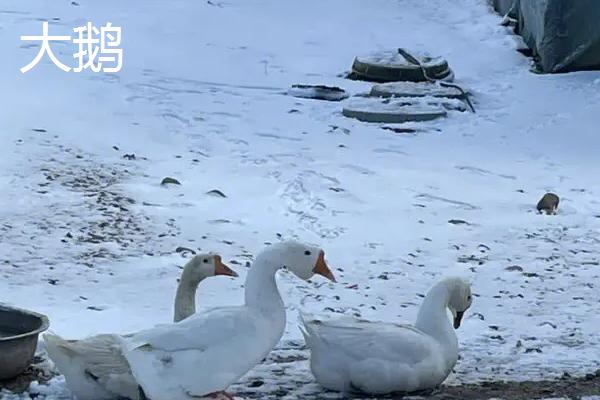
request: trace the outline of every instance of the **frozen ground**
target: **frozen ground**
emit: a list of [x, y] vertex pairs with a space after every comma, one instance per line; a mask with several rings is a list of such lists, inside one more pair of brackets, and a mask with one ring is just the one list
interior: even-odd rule
[[[567, 372], [580, 377], [599, 368], [600, 199], [598, 185], [600, 72], [544, 76], [530, 74], [528, 60], [515, 51], [517, 42], [483, 0], [376, 1], [263, 0], [122, 2], [117, 0], [64, 2], [5, 0], [0, 7], [0, 144], [3, 150], [0, 159], [0, 301], [47, 313], [55, 332], [71, 339], [102, 332], [130, 332], [170, 320], [176, 280], [187, 255], [174, 251], [179, 246], [220, 252], [241, 275], [240, 280], [214, 279], [201, 286], [198, 301], [201, 306], [241, 303], [245, 263], [267, 243], [290, 237], [321, 244], [339, 280], [336, 286], [317, 278], [309, 285], [283, 273], [278, 280], [290, 312], [285, 337], [271, 358], [230, 389], [244, 397], [304, 399], [321, 391], [311, 378], [296, 321], [298, 309], [334, 316], [342, 313], [383, 320], [412, 321], [426, 289], [442, 275], [460, 274], [472, 280], [477, 298], [459, 332], [461, 358], [448, 384], [549, 379]], [[354, 93], [368, 90], [369, 84], [339, 79], [356, 55], [400, 46], [423, 49], [448, 58], [458, 82], [473, 90], [478, 114], [453, 113], [446, 119], [421, 125], [425, 132], [406, 136], [342, 117], [340, 104], [285, 97], [284, 90], [295, 83], [336, 84]], [[65, 34], [88, 21], [101, 25], [109, 21], [123, 28], [125, 67], [119, 75], [64, 73], [47, 61], [24, 76], [19, 71], [38, 51], [20, 41], [18, 36], [41, 34], [41, 20], [51, 20], [50, 34]], [[532, 207], [548, 189], [563, 197], [558, 216], [537, 216]], [[48, 400], [69, 398], [60, 376], [48, 386], [32, 386], [31, 395]], [[64, 63], [71, 63], [71, 44], [53, 46]], [[183, 185], [166, 189], [158, 184], [165, 175], [179, 179]], [[226, 198], [206, 194], [217, 188]]]

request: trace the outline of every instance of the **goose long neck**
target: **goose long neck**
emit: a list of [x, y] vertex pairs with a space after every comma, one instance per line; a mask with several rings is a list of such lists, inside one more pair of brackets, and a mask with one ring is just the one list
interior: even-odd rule
[[196, 306], [195, 302], [196, 292], [199, 284], [204, 278], [194, 282], [187, 278], [187, 274], [184, 273], [177, 288], [174, 306], [174, 322], [178, 322], [196, 313]]
[[450, 289], [445, 282], [440, 282], [431, 289], [424, 299], [418, 313], [415, 325], [418, 329], [431, 336], [439, 341], [457, 348], [457, 342], [456, 335], [448, 317], [447, 311], [450, 298]]
[[276, 284], [275, 274], [282, 266], [276, 261], [279, 257], [273, 257], [272, 252], [264, 252], [259, 254], [248, 272], [245, 287], [245, 302], [247, 306], [274, 317], [283, 315], [285, 320], [285, 308]]

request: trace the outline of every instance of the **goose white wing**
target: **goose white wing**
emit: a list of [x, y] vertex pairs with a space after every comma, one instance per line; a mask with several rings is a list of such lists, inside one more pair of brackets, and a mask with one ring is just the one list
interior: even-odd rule
[[375, 322], [346, 318], [332, 321], [326, 321], [310, 320], [303, 323], [306, 329], [305, 335], [310, 346], [314, 345], [340, 351], [357, 361], [369, 358], [376, 358], [382, 360], [396, 361], [400, 360], [409, 364], [416, 364], [429, 357], [436, 347], [433, 341], [429, 336], [412, 326], [392, 323]]
[[129, 367], [125, 358], [122, 354], [119, 344], [119, 340], [115, 335], [107, 334], [103, 334], [80, 340], [65, 340], [61, 343], [57, 343], [57, 347], [74, 356], [80, 357], [84, 364], [87, 371], [92, 375], [96, 377], [112, 374], [129, 373]]
[[248, 328], [247, 324], [253, 322], [249, 317], [248, 313], [243, 313], [244, 307], [220, 307], [208, 310], [200, 314], [196, 314], [180, 322], [171, 324], [162, 324], [150, 329], [144, 330], [125, 338], [126, 348], [130, 351], [143, 347], [166, 351], [179, 351], [191, 348], [200, 349], [215, 345], [232, 337], [239, 333], [239, 329]]
[[193, 396], [200, 396], [224, 389], [237, 380], [265, 356], [263, 349], [272, 347], [268, 330], [264, 323], [245, 307], [229, 307], [214, 309], [191, 317], [176, 324], [159, 327], [141, 332], [125, 340], [124, 346], [128, 349], [125, 354], [134, 375], [148, 397], [154, 400], [171, 400], [188, 399]]
[[71, 390], [81, 399], [100, 399], [120, 397], [126, 397], [137, 400], [137, 385], [130, 371], [129, 365], [122, 353], [120, 345], [120, 339], [117, 335], [105, 334], [95, 336], [81, 340], [65, 340], [56, 335], [48, 333], [44, 337], [49, 355], [63, 374]]

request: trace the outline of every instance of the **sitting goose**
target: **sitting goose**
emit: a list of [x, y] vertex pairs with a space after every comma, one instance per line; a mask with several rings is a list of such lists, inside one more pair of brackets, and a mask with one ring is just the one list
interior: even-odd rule
[[[138, 385], [131, 373], [128, 363], [122, 354], [117, 335], [103, 334], [80, 340], [65, 340], [54, 334], [48, 333], [43, 336], [48, 354], [65, 378], [68, 387], [78, 400], [108, 400], [120, 398], [139, 399]], [[182, 320], [195, 313], [195, 293], [200, 282], [206, 278], [217, 275], [238, 276], [235, 272], [223, 263], [219, 255], [207, 254], [200, 254], [192, 258], [184, 267], [176, 294], [174, 318], [175, 322]]]
[[[434, 285], [423, 300], [414, 326], [379, 322], [373, 322], [351, 318], [344, 318], [327, 322], [302, 318], [301, 330], [311, 351], [311, 369], [318, 382], [326, 388], [346, 392], [358, 391], [374, 395], [388, 394], [394, 392], [411, 392], [433, 388], [442, 383], [450, 373], [458, 358], [458, 342], [454, 329], [459, 328], [464, 312], [471, 306], [472, 300], [470, 285], [460, 278], [447, 278]], [[446, 310], [450, 310], [453, 316], [453, 326], [449, 320]]]

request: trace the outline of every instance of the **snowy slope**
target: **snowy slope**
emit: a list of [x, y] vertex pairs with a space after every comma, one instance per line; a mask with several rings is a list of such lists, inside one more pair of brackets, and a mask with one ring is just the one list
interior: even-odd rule
[[[517, 42], [484, 0], [440, 1], [286, 1], [233, 0], [224, 2], [80, 0], [76, 3], [6, 0], [0, 7], [0, 145], [0, 180], [4, 189], [0, 199], [0, 300], [49, 314], [53, 331], [72, 339], [101, 332], [129, 332], [170, 320], [176, 280], [185, 259], [174, 251], [179, 246], [220, 252], [242, 276], [239, 280], [215, 279], [201, 286], [198, 305], [238, 304], [242, 299], [245, 264], [266, 243], [293, 237], [322, 245], [339, 281], [335, 286], [317, 278], [307, 284], [283, 273], [278, 280], [290, 312], [280, 355], [306, 359], [296, 321], [297, 309], [332, 315], [342, 313], [383, 320], [412, 321], [424, 292], [442, 275], [461, 274], [472, 280], [477, 299], [459, 332], [461, 358], [449, 383], [502, 379], [525, 379], [591, 372], [598, 368], [598, 295], [600, 210], [598, 176], [600, 73], [594, 71], [545, 77], [529, 73], [529, 61], [515, 51]], [[339, 79], [356, 55], [400, 46], [423, 49], [447, 57], [459, 82], [474, 91], [477, 113], [452, 113], [448, 118], [422, 125], [428, 132], [404, 136], [341, 116], [341, 105], [284, 96], [285, 89], [296, 83], [332, 84], [356, 93], [368, 90], [369, 84]], [[22, 45], [18, 36], [40, 34], [42, 19], [52, 19], [51, 34], [64, 34], [90, 20], [99, 26], [107, 21], [123, 28], [124, 70], [117, 75], [64, 73], [46, 61], [24, 76], [18, 70], [35, 56], [37, 49]], [[274, 390], [283, 384], [288, 399], [318, 389], [304, 360], [280, 365], [266, 363], [252, 371], [246, 381], [258, 377], [268, 382], [257, 390]], [[556, 216], [540, 216], [532, 211], [537, 200], [548, 189], [562, 196], [561, 212]], [[46, 398], [63, 398], [65, 385], [58, 378]], [[183, 185], [166, 189], [158, 185], [165, 175], [177, 178]], [[60, 59], [70, 62], [71, 45], [56, 46]], [[214, 188], [224, 192], [226, 199], [205, 194]], [[249, 389], [244, 382], [231, 390], [243, 394]], [[458, 225], [447, 223], [453, 219], [469, 222]], [[122, 158], [134, 152], [136, 160]]]

